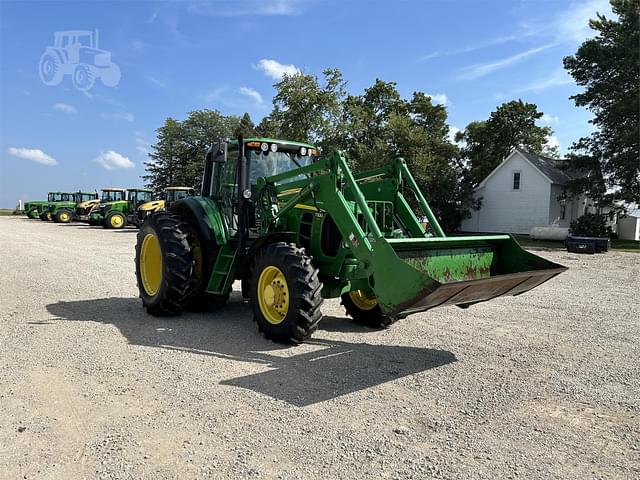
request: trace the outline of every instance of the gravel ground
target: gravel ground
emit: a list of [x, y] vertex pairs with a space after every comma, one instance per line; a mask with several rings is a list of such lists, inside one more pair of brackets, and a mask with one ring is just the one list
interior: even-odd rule
[[347, 321], [337, 301], [324, 302], [325, 318], [313, 339], [303, 346], [282, 348], [259, 335], [237, 288], [228, 306], [216, 314], [185, 314], [178, 318], [158, 319], [146, 315], [137, 296], [133, 260], [134, 230], [117, 231], [5, 217], [0, 218], [0, 324], [0, 478], [54, 479], [327, 478], [359, 479], [364, 478], [640, 478], [640, 403], [639, 316], [640, 254], [616, 253], [593, 256], [546, 251], [538, 254], [569, 267], [569, 271], [523, 296], [502, 298], [463, 310], [450, 306], [410, 317], [383, 331], [369, 331]]

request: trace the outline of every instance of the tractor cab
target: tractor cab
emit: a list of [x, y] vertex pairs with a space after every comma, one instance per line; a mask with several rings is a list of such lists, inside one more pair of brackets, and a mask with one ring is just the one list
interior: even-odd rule
[[230, 235], [234, 237], [238, 231], [243, 229], [242, 223], [246, 221], [247, 234], [252, 237], [257, 235], [256, 229], [260, 222], [256, 217], [255, 198], [261, 189], [258, 180], [264, 177], [276, 178], [276, 184], [281, 185], [307, 179], [309, 175], [302, 172], [292, 177], [286, 174], [290, 171], [312, 166], [318, 156], [319, 149], [312, 145], [305, 143], [265, 138], [250, 137], [245, 139], [221, 141], [210, 150], [207, 155], [202, 187], [202, 195], [220, 202]]
[[79, 204], [81, 203], [88, 202], [94, 200], [98, 201], [98, 194], [94, 192], [95, 193], [91, 193], [79, 191], [75, 193], [75, 203]]
[[193, 188], [184, 186], [177, 186], [175, 187], [167, 187], [163, 194], [163, 198], [165, 202], [165, 208], [169, 206], [172, 203], [183, 199], [195, 195], [195, 192]]
[[152, 200], [152, 190], [148, 189], [127, 189], [127, 200], [130, 205], [132, 211], [136, 211], [137, 207]]
[[124, 201], [126, 198], [126, 190], [121, 188], [105, 188], [101, 190], [100, 204], [104, 203], [120, 201]]

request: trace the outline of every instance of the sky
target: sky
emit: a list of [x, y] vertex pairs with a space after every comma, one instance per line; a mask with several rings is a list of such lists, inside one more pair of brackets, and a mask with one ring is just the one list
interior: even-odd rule
[[[555, 130], [552, 139], [564, 154], [572, 142], [591, 131], [590, 113], [568, 98], [581, 90], [561, 66], [563, 57], [574, 53], [583, 40], [594, 35], [587, 22], [597, 12], [611, 15], [607, 0], [394, 0], [339, 0], [87, 1], [81, 2], [0, 0], [0, 208], [14, 208], [18, 200], [43, 199], [49, 190], [94, 190], [106, 186], [141, 187], [145, 160], [156, 131], [168, 116], [183, 120], [189, 111], [206, 108], [237, 115], [249, 112], [255, 123], [270, 112], [274, 83], [285, 73], [302, 72], [319, 75], [326, 68], [340, 68], [352, 94], [360, 94], [378, 78], [396, 82], [399, 92], [408, 99], [415, 90], [425, 92], [447, 107], [452, 134], [472, 121], [485, 119], [501, 103], [519, 98], [536, 104], [545, 115], [539, 123]], [[107, 53], [91, 57], [94, 64], [78, 69], [77, 61], [66, 61], [54, 47], [54, 32], [98, 31], [98, 47]]]

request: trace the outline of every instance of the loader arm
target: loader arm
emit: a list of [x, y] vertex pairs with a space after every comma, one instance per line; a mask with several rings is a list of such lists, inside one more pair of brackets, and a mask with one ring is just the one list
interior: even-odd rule
[[[336, 255], [333, 263], [319, 263], [320, 272], [326, 285], [323, 295], [327, 297], [354, 290], [365, 291], [376, 298], [385, 314], [398, 317], [446, 304], [466, 305], [505, 295], [518, 295], [563, 272], [565, 268], [524, 251], [510, 235], [447, 237], [402, 159], [398, 159], [385, 166], [353, 175], [342, 153], [336, 152], [330, 157], [321, 159], [312, 165], [258, 180], [258, 191], [275, 193], [279, 200], [274, 209], [273, 198], [264, 198], [261, 204], [271, 206], [267, 211], [263, 210], [265, 230], [300, 230], [299, 216], [308, 208], [314, 209], [313, 223], [320, 224], [329, 216], [340, 233], [340, 248], [346, 251], [345, 255]], [[429, 232], [424, 228], [402, 192], [413, 192], [421, 215], [428, 220]], [[313, 258], [327, 258], [318, 242], [310, 241], [308, 247]], [[308, 175], [307, 179], [287, 183], [287, 179], [295, 177], [302, 173]], [[321, 227], [312, 227], [313, 236], [320, 235]], [[392, 219], [390, 226], [387, 219], [390, 215]]]

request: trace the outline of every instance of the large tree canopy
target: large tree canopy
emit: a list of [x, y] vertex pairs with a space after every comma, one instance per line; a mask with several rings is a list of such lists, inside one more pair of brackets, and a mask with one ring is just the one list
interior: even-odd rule
[[572, 97], [577, 105], [587, 107], [594, 115], [592, 122], [598, 129], [591, 135], [580, 139], [572, 146], [572, 160], [575, 168], [593, 171], [592, 181], [577, 186], [597, 199], [603, 200], [606, 191], [615, 192], [612, 197], [640, 203], [640, 129], [640, 30], [639, 26], [640, 12], [640, 0], [611, 0], [612, 9], [618, 19], [608, 19], [599, 14], [589, 22], [590, 27], [598, 33], [595, 37], [587, 40], [580, 46], [575, 55], [564, 58], [564, 66], [584, 90]]
[[210, 110], [191, 111], [185, 121], [178, 121], [172, 118], [166, 118], [164, 125], [157, 129], [157, 142], [151, 148], [149, 159], [145, 164], [147, 173], [143, 177], [147, 186], [151, 187], [157, 194], [168, 186], [185, 185], [200, 188], [203, 163], [207, 148], [218, 139], [229, 137], [241, 131], [250, 129], [253, 125], [248, 115], [241, 119], [235, 116], [223, 116], [218, 111]]
[[514, 100], [503, 104], [494, 111], [486, 121], [472, 121], [463, 131], [456, 133], [456, 141], [463, 142], [463, 156], [470, 164], [472, 181], [476, 185], [482, 181], [510, 152], [514, 148], [523, 148], [533, 152], [555, 156], [557, 152], [549, 148], [548, 141], [552, 131], [549, 127], [536, 125], [536, 121], [542, 119], [543, 113], [538, 110], [536, 105], [518, 100]]

